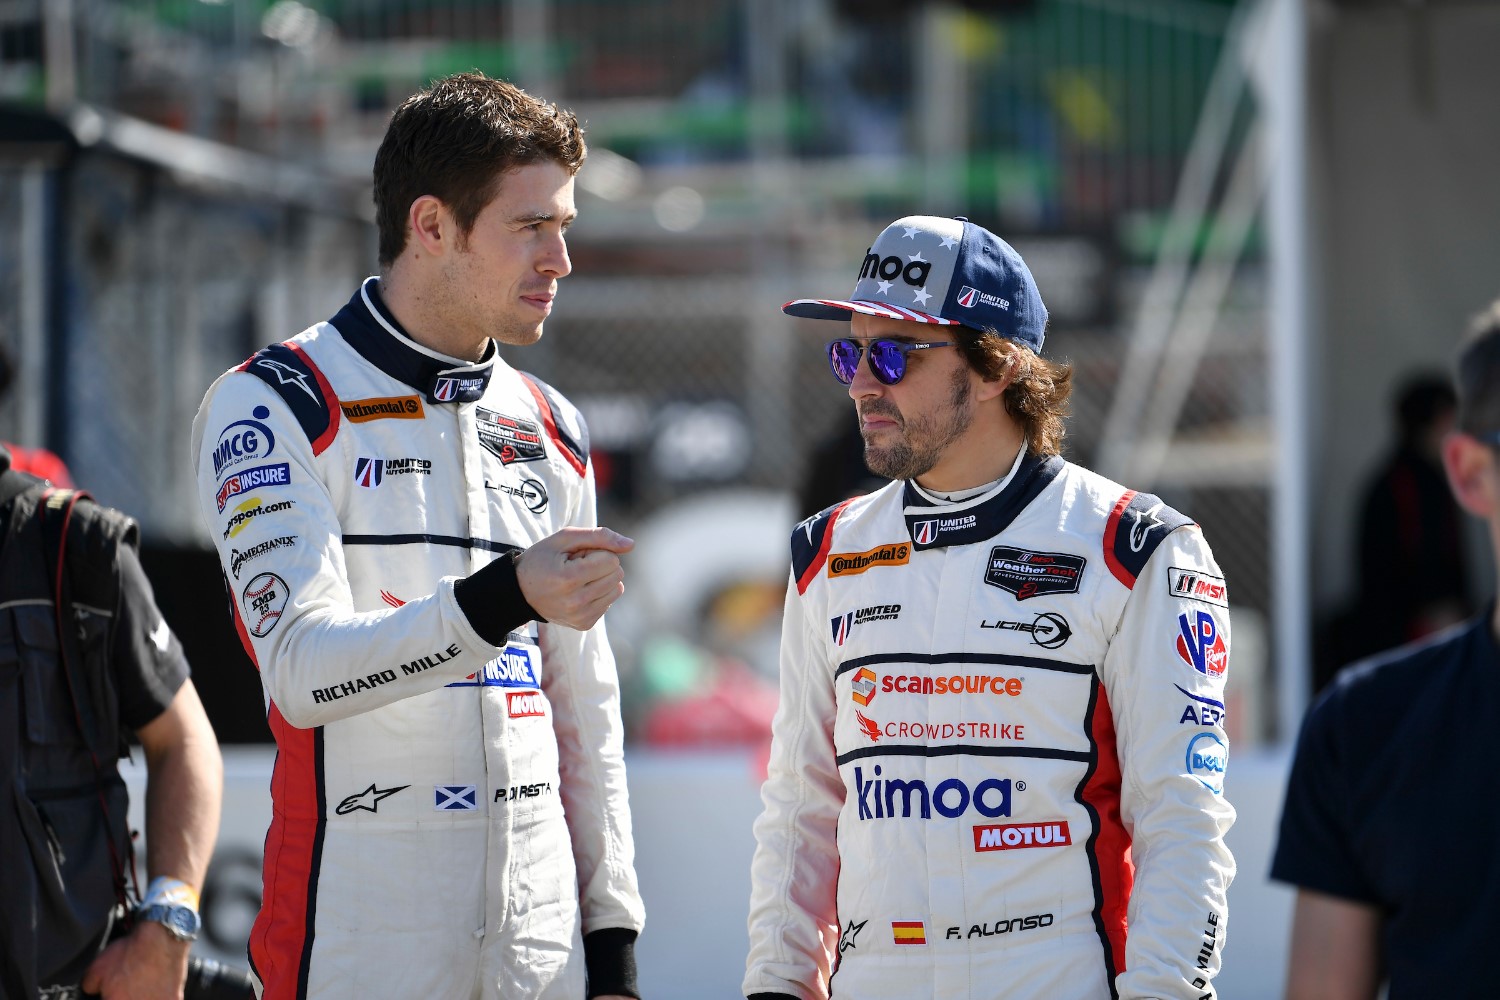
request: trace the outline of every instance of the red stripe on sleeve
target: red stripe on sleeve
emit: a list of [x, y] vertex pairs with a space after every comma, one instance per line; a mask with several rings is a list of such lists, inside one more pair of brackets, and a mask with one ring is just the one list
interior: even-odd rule
[[1095, 910], [1110, 946], [1116, 976], [1126, 970], [1125, 953], [1127, 934], [1127, 908], [1133, 885], [1134, 868], [1131, 856], [1131, 839], [1123, 824], [1120, 813], [1121, 773], [1112, 714], [1102, 685], [1096, 678], [1097, 700], [1089, 725], [1097, 756], [1097, 766], [1082, 790], [1082, 797], [1094, 810], [1098, 818], [1099, 828], [1091, 846], [1094, 863], [1099, 874], [1100, 893]]
[[584, 476], [586, 472], [586, 462], [580, 459], [563, 439], [557, 426], [550, 403], [537, 385], [523, 374], [522, 380], [538, 404], [540, 413], [545, 429], [559, 451], [580, 476]]
[[1103, 553], [1106, 565], [1117, 579], [1128, 588], [1134, 588], [1136, 577], [1128, 569], [1119, 562], [1115, 555], [1115, 546], [1117, 530], [1125, 510], [1136, 495], [1136, 490], [1127, 490], [1123, 496], [1116, 502], [1108, 517], [1103, 539]]
[[273, 817], [267, 834], [263, 869], [263, 902], [250, 934], [249, 949], [252, 964], [265, 985], [261, 1000], [291, 1000], [298, 997], [303, 958], [312, 930], [308, 927], [309, 903], [316, 875], [312, 865], [316, 848], [319, 810], [315, 765], [315, 730], [298, 730], [287, 724], [273, 702], [267, 718], [278, 748], [272, 779]]
[[798, 595], [805, 594], [806, 590], [825, 562], [831, 545], [834, 525], [840, 514], [854, 498], [850, 498], [840, 503], [830, 512], [819, 548], [814, 558], [797, 581]]
[[309, 369], [315, 377], [324, 398], [324, 403], [329, 415], [329, 422], [327, 427], [319, 437], [311, 443], [314, 455], [319, 455], [332, 443], [339, 429], [341, 418], [341, 408], [339, 399], [326, 378], [319, 368], [301, 348], [289, 341], [284, 343]]

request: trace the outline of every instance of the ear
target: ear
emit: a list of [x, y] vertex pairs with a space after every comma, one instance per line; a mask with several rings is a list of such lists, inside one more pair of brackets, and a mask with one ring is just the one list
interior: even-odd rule
[[975, 399], [979, 401], [985, 401], [999, 397], [1003, 397], [1005, 391], [1013, 381], [1018, 361], [1016, 353], [1007, 352], [1005, 366], [1000, 377], [992, 380], [987, 380], [974, 373]]
[[1451, 432], [1442, 440], [1442, 456], [1450, 487], [1459, 504], [1470, 513], [1482, 518], [1489, 519], [1500, 511], [1500, 484], [1496, 481], [1496, 455], [1490, 447], [1461, 432]]
[[423, 195], [414, 200], [409, 208], [408, 221], [413, 245], [426, 255], [437, 257], [443, 256], [452, 241], [451, 215], [442, 201], [433, 195]]

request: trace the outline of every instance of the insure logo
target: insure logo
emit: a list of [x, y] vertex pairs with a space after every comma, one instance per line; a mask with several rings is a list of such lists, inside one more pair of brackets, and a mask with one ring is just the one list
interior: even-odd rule
[[288, 462], [273, 465], [261, 466], [245, 470], [228, 477], [220, 487], [216, 495], [217, 508], [219, 513], [223, 512], [230, 498], [267, 485], [289, 485], [290, 479]]
[[[854, 775], [859, 820], [910, 818], [915, 810], [921, 819], [929, 819], [934, 808], [942, 817], [953, 818], [961, 816], [971, 807], [981, 815], [990, 818], [1008, 817], [1011, 813], [1011, 779], [987, 778], [972, 789], [960, 778], [946, 778], [930, 790], [925, 779], [882, 778], [882, 766], [873, 766], [873, 777], [866, 781], [861, 767], [855, 766]], [[1024, 783], [1020, 783], [1017, 790], [1024, 790]], [[898, 818], [897, 805], [898, 797], [900, 810]]]

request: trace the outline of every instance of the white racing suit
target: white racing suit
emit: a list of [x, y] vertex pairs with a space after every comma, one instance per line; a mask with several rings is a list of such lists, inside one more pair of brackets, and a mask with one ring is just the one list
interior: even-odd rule
[[256, 354], [210, 387], [193, 426], [199, 500], [234, 598], [237, 626], [261, 674], [278, 753], [272, 782], [273, 814], [264, 857], [264, 897], [248, 949], [265, 996], [560, 998], [579, 1000], [586, 994], [584, 937], [628, 948], [644, 920], [634, 872], [615, 667], [602, 622], [587, 633], [535, 622], [515, 582], [514, 565], [495, 565], [485, 578], [505, 584], [466, 614], [455, 583], [568, 525], [595, 525], [594, 486], [583, 419], [555, 390], [510, 368], [491, 347], [486, 361], [469, 366], [427, 351], [404, 336], [382, 307], [374, 278], [333, 319]]
[[1200, 529], [1169, 507], [1062, 460], [1024, 455], [1001, 485], [966, 502], [937, 504], [901, 481], [823, 512], [794, 530], [781, 659], [781, 695], [752, 872], [747, 996], [992, 1000], [1211, 996], [1226, 931], [1226, 894], [1235, 866], [1223, 839], [1235, 815], [1222, 793], [1228, 746], [1222, 725], [1229, 633], [1226, 588]]

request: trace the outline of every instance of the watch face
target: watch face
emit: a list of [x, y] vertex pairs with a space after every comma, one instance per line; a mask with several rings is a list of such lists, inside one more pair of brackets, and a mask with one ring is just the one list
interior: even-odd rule
[[174, 907], [168, 910], [168, 923], [183, 936], [191, 937], [196, 935], [198, 929], [199, 919], [197, 914], [184, 907]]

